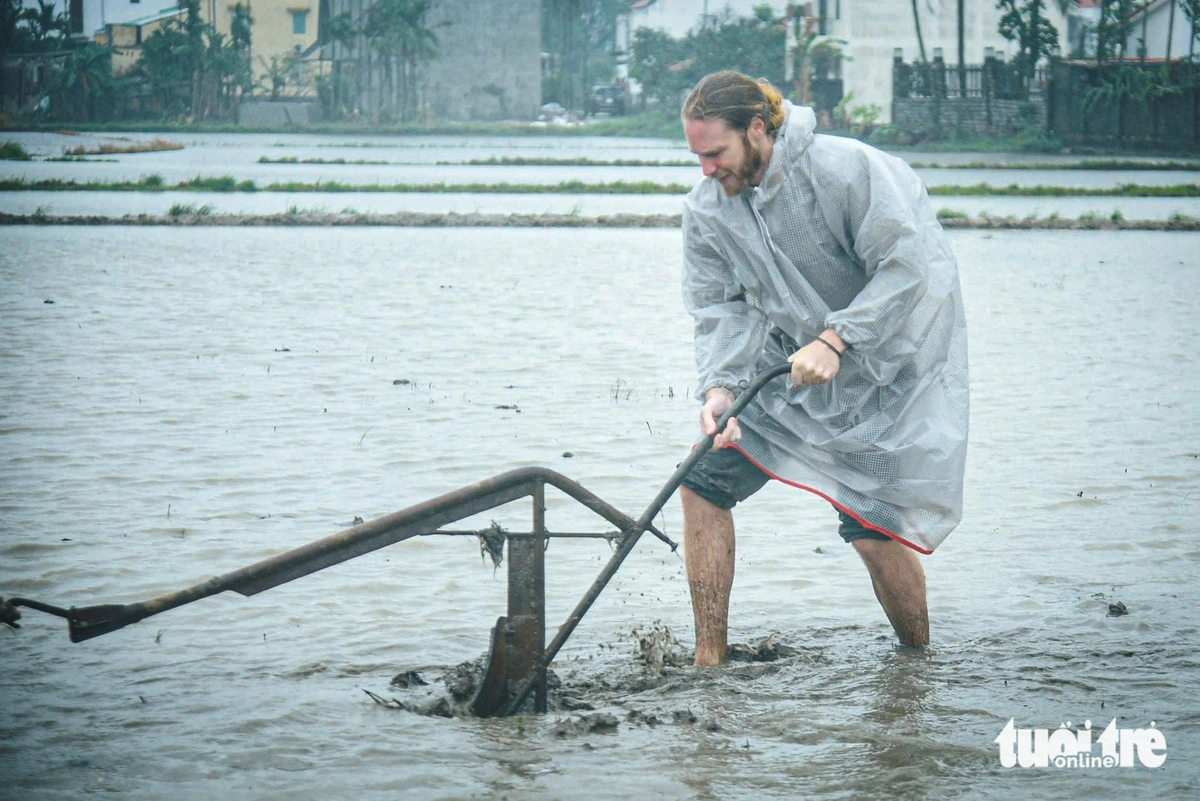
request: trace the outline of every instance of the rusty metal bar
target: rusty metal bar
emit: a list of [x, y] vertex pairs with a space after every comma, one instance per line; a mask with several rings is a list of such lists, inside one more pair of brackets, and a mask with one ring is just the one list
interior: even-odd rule
[[[249, 596], [411, 537], [436, 532], [437, 528], [530, 495], [546, 483], [555, 487], [625, 532], [634, 521], [577, 483], [554, 471], [537, 466], [513, 470], [353, 527], [320, 540], [198, 584], [139, 603], [101, 605], [63, 609], [27, 599], [11, 598], [2, 604], [16, 618], [19, 605], [67, 618], [72, 641], [78, 642], [120, 629], [145, 618], [228, 590]], [[675, 543], [657, 532], [674, 549]]]
[[[559, 630], [545, 651], [539, 669], [545, 670], [595, 601], [652, 521], [692, 468], [714, 445], [714, 435], [707, 435], [696, 444], [689, 455], [679, 466], [642, 514], [627, 531], [617, 550]], [[759, 374], [735, 401], [718, 422], [716, 432], [723, 431], [729, 420], [741, 412], [765, 385], [777, 377], [790, 372], [791, 366], [788, 362], [774, 366]], [[504, 715], [514, 714], [534, 688], [534, 681], [527, 681], [504, 711]]]
[[[21, 605], [67, 618], [74, 643], [101, 635], [167, 610], [229, 589], [248, 596], [411, 537], [439, 533], [440, 527], [530, 495], [534, 506], [532, 532], [506, 536], [509, 549], [508, 616], [500, 618], [493, 633], [487, 678], [471, 705], [477, 714], [514, 714], [536, 688], [535, 709], [546, 711], [546, 669], [640, 538], [648, 530], [674, 548], [678, 546], [653, 526], [653, 520], [690, 470], [713, 445], [714, 437], [703, 437], [636, 521], [564, 476], [546, 468], [530, 467], [514, 470], [365, 523], [241, 569], [142, 603], [63, 609], [23, 598], [0, 599], [0, 623], [15, 626]], [[616, 551], [550, 643], [544, 647], [545, 625], [544, 592], [544, 546], [546, 538], [544, 485], [552, 485], [621, 529]], [[716, 425], [721, 432], [731, 418], [743, 410], [767, 382], [791, 370], [786, 362], [761, 373], [743, 392]], [[477, 533], [443, 531], [447, 534]]]
[[[531, 532], [516, 532], [505, 529], [504, 536], [510, 539], [539, 537], [547, 539], [600, 539], [611, 540], [618, 539], [624, 536], [623, 532], [614, 530], [606, 532], [564, 532], [547, 530], [541, 533]], [[417, 536], [425, 537], [432, 536], [479, 536], [479, 530], [457, 530], [437, 529], [420, 532]]]

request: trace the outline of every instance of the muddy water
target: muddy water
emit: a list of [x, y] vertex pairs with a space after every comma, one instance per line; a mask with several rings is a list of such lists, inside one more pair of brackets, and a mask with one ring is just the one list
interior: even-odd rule
[[[919, 654], [896, 647], [855, 555], [839, 540], [829, 507], [799, 491], [770, 486], [739, 514], [739, 571], [733, 602], [733, 638], [752, 644], [770, 635], [789, 652], [775, 662], [652, 671], [641, 663], [635, 629], [669, 628], [684, 656], [692, 637], [682, 562], [647, 537], [562, 651], [554, 670], [579, 709], [511, 720], [434, 719], [378, 706], [361, 691], [402, 698], [390, 678], [413, 669], [435, 684], [443, 669], [480, 656], [506, 584], [470, 539], [430, 538], [404, 543], [257, 596], [217, 596], [75, 646], [60, 621], [30, 611], [20, 632], [2, 631], [5, 675], [0, 685], [0, 798], [74, 798], [107, 792], [123, 798], [627, 798], [830, 797], [1197, 796], [1200, 734], [1196, 501], [1200, 494], [1200, 355], [1200, 237], [1191, 234], [954, 232], [972, 335], [973, 422], [964, 524], [926, 564], [935, 645]], [[679, 232], [570, 230], [140, 230], [17, 228], [0, 236], [0, 592], [66, 605], [145, 600], [519, 465], [551, 465], [633, 515], [651, 499], [693, 440], [689, 324], [678, 303]], [[1011, 717], [1019, 729], [1082, 724], [1161, 730], [1168, 756], [1162, 768], [1004, 769], [993, 741]], [[547, 607], [553, 631], [610, 554], [603, 541], [554, 541], [547, 558]], [[604, 526], [551, 492], [547, 518], [551, 528], [604, 530]], [[525, 526], [530, 510], [515, 504], [469, 523]], [[678, 539], [679, 508], [672, 502], [660, 524]]]
[[[680, 214], [683, 195], [667, 194], [643, 195], [456, 193], [361, 193], [291, 192], [222, 193], [212, 192], [111, 192], [23, 191], [0, 193], [0, 212], [15, 214], [80, 215], [118, 216], [143, 214], [164, 215], [175, 205], [209, 206], [213, 213], [246, 214], [283, 214], [291, 210], [318, 213], [391, 213], [404, 211], [497, 214], [571, 214], [587, 217], [614, 214]], [[1128, 220], [1169, 219], [1173, 214], [1200, 218], [1200, 198], [1025, 197], [945, 196], [932, 198], [935, 207], [969, 214], [1045, 218], [1055, 214], [1072, 220], [1088, 213], [1106, 218], [1116, 215]]]
[[[337, 182], [354, 185], [503, 183], [553, 185], [566, 181], [597, 183], [620, 181], [691, 185], [698, 179], [698, 167], [684, 140], [595, 137], [358, 137], [327, 135], [221, 134], [94, 134], [16, 133], [3, 135], [17, 141], [38, 158], [59, 156], [67, 149], [79, 147], [94, 150], [105, 144], [123, 147], [161, 137], [185, 146], [179, 150], [94, 156], [83, 162], [0, 162], [0, 177], [22, 177], [29, 180], [134, 181], [145, 175], [158, 174], [170, 185], [196, 177], [228, 175], [263, 186], [278, 182]], [[1196, 183], [1198, 174], [1192, 170], [1162, 170], [982, 169], [965, 165], [995, 164], [1071, 165], [1083, 157], [1015, 156], [1004, 154], [927, 154], [903, 152], [898, 155], [918, 165], [917, 171], [928, 186], [977, 184], [1034, 186], [1043, 185], [1089, 189], [1111, 188], [1130, 183], [1157, 186]], [[641, 162], [644, 166], [589, 166], [556, 164], [509, 166], [469, 163], [504, 158]], [[260, 163], [263, 158], [325, 161], [344, 160], [346, 164], [296, 163]], [[343, 202], [335, 196], [326, 203]], [[958, 168], [931, 166], [957, 164]]]

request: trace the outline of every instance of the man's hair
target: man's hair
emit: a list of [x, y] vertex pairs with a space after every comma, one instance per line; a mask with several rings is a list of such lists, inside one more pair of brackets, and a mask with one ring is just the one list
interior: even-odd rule
[[681, 115], [684, 120], [699, 120], [722, 119], [734, 130], [746, 132], [755, 117], [761, 117], [766, 124], [766, 133], [773, 136], [785, 120], [783, 99], [779, 91], [765, 79], [755, 80], [746, 75], [733, 71], [721, 71], [705, 76], [690, 92], [682, 108]]

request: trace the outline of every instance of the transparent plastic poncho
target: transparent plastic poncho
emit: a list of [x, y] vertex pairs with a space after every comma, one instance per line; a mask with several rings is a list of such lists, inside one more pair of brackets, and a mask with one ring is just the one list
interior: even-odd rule
[[781, 362], [830, 327], [850, 346], [832, 383], [795, 388], [785, 375], [770, 383], [739, 417], [744, 436], [735, 446], [774, 478], [818, 494], [867, 525], [926, 554], [932, 552], [960, 522], [969, 410], [967, 333], [956, 262], [919, 178], [904, 162], [851, 139], [816, 134], [812, 110], [787, 104], [787, 119], [779, 131], [763, 182], [729, 198], [712, 178], [703, 179], [686, 198], [683, 220], [684, 249], [683, 298], [694, 319], [699, 400], [715, 385], [737, 391], [765, 367]]

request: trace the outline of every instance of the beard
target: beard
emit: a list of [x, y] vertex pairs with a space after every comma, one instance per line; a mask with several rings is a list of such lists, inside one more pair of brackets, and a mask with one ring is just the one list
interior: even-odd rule
[[762, 152], [750, 142], [747, 133], [743, 132], [742, 136], [743, 150], [743, 156], [742, 163], [735, 169], [726, 171], [717, 177], [726, 195], [730, 197], [736, 196], [746, 189], [762, 167]]

